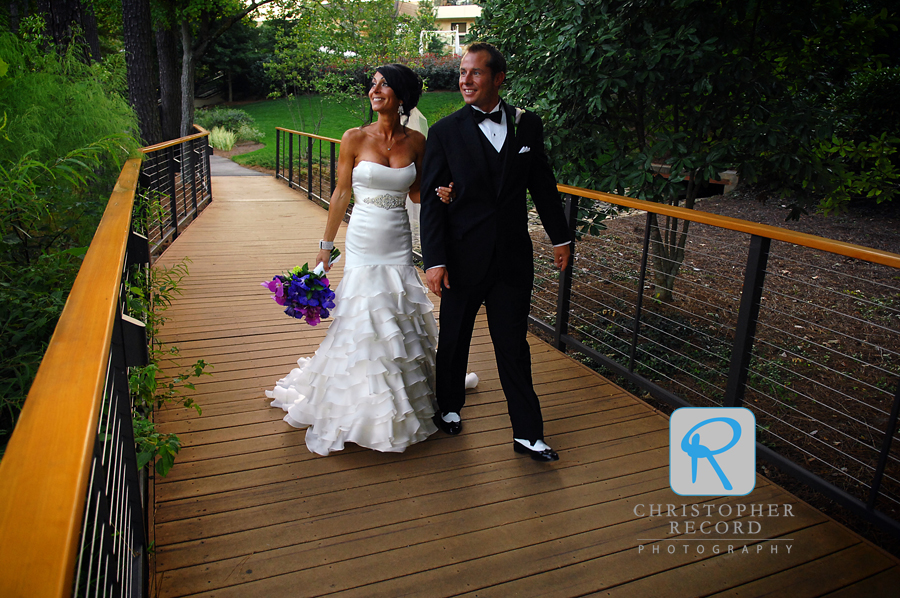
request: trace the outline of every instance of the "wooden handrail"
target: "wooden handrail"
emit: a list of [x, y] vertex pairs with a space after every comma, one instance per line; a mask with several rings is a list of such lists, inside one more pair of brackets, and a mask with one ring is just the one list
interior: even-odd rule
[[280, 127], [276, 127], [276, 130], [278, 130], [293, 134], [296, 134], [324, 141], [329, 142], [340, 144], [340, 140], [321, 136], [305, 132], [297, 131], [284, 128]]
[[0, 597], [63, 597], [71, 594], [91, 461], [97, 434], [98, 416], [104, 395], [111, 342], [118, 304], [120, 281], [126, 252], [141, 158], [126, 161], [73, 286], [0, 465], [0, 560], [3, 570], [0, 580]]
[[189, 136], [188, 136], [175, 139], [157, 144], [140, 148], [140, 151], [145, 154], [164, 149], [187, 142], [192, 140], [201, 138], [209, 135], [209, 131], [196, 124], [192, 126], [200, 132]]
[[782, 228], [685, 208], [677, 207], [561, 184], [557, 186], [561, 193], [574, 195], [613, 204], [731, 230], [807, 247], [895, 268], [900, 268], [900, 255], [859, 245], [833, 240], [810, 234], [797, 232]]

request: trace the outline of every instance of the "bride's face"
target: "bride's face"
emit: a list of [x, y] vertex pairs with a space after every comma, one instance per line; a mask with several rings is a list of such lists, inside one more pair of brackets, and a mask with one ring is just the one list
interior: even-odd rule
[[368, 94], [373, 111], [377, 113], [382, 112], [397, 112], [400, 104], [399, 100], [393, 90], [380, 72], [376, 72], [372, 80], [372, 84]]

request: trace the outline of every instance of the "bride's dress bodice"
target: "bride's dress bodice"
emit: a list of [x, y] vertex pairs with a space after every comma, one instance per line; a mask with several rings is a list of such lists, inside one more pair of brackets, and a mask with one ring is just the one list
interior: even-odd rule
[[402, 168], [394, 168], [373, 162], [362, 161], [352, 170], [352, 187], [355, 200], [346, 237], [346, 268], [362, 266], [393, 264], [398, 265], [412, 265], [412, 251], [409, 221], [405, 206], [406, 198], [410, 187], [416, 179], [416, 168], [414, 162]]
[[362, 161], [352, 170], [352, 189], [357, 202], [389, 209], [397, 207], [404, 207], [407, 194], [416, 177], [416, 168], [414, 162], [402, 168], [394, 168], [373, 162], [367, 161]]

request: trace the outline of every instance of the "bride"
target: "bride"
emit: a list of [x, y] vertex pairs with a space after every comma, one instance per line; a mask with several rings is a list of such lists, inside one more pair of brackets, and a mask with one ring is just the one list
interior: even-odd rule
[[411, 69], [397, 63], [377, 68], [368, 95], [377, 122], [346, 131], [341, 140], [337, 185], [332, 195], [325, 230], [315, 262], [326, 263], [353, 192], [356, 199], [346, 236], [344, 277], [336, 291], [334, 320], [314, 357], [298, 359], [298, 366], [266, 393], [273, 405], [287, 412], [284, 420], [294, 427], [307, 427], [306, 444], [310, 451], [323, 455], [343, 449], [346, 441], [382, 452], [398, 452], [436, 432], [433, 409], [437, 328], [430, 301], [413, 263], [410, 227], [405, 205], [406, 197], [418, 204], [421, 166], [426, 137], [402, 125], [400, 116], [414, 109], [422, 92], [422, 81]]

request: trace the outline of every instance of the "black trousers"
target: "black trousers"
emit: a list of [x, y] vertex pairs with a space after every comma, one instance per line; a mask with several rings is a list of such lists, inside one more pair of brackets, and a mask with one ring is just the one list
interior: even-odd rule
[[437, 371], [436, 392], [439, 409], [444, 412], [460, 412], [465, 402], [465, 378], [475, 319], [481, 305], [485, 305], [501, 383], [506, 399], [514, 437], [534, 441], [543, 438], [543, 422], [538, 398], [533, 388], [531, 369], [530, 349], [526, 337], [532, 285], [513, 285], [503, 281], [499, 267], [493, 263], [484, 284], [469, 286], [454, 283], [454, 274], [450, 273], [450, 289], [443, 289], [440, 310], [440, 330], [436, 363]]

